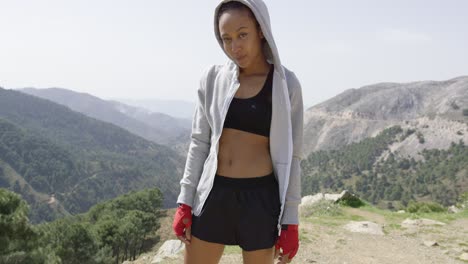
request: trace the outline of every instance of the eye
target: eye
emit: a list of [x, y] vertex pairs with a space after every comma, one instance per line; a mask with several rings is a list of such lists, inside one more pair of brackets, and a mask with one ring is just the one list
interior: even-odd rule
[[224, 38], [222, 39], [224, 43], [227, 43], [231, 41], [231, 39], [229, 38]]
[[241, 33], [240, 35], [240, 39], [241, 38], [243, 39], [247, 37], [247, 33]]

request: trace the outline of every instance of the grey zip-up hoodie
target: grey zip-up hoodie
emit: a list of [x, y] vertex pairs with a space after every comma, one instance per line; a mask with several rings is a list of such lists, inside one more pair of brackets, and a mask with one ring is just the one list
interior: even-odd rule
[[[272, 93], [272, 117], [270, 129], [270, 152], [273, 164], [273, 168], [279, 184], [281, 207], [278, 223], [278, 236], [281, 231], [281, 224], [299, 224], [298, 209], [301, 199], [301, 171], [300, 162], [304, 158], [302, 146], [303, 136], [303, 110], [302, 89], [300, 83], [294, 73], [282, 65], [271, 31], [269, 14], [265, 3], [261, 0], [222, 0], [215, 10], [214, 19], [215, 36], [224, 52], [223, 45], [218, 29], [217, 20], [218, 11], [222, 3], [233, 1], [241, 2], [251, 9], [261, 27], [263, 34], [266, 39], [264, 50], [267, 60], [275, 66], [273, 78]], [[213, 65], [206, 70], [201, 78], [198, 90], [198, 99], [192, 123], [191, 141], [188, 152], [183, 177], [180, 181], [181, 189], [177, 202], [186, 204], [192, 207], [193, 215], [199, 216], [202, 208], [213, 186], [217, 165], [219, 142], [227, 112], [232, 99], [240, 85], [238, 78], [240, 68], [230, 59], [223, 65]]]

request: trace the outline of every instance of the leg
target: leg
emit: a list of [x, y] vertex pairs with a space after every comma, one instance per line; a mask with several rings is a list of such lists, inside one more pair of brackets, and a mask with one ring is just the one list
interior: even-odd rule
[[192, 234], [191, 237], [191, 244], [185, 247], [184, 264], [218, 264], [222, 256], [224, 249], [225, 245], [216, 243], [209, 242], [199, 239]]
[[242, 213], [243, 217], [240, 220], [238, 228], [239, 243], [243, 251], [243, 256], [244, 264], [252, 264], [256, 263], [263, 264], [273, 264], [274, 260], [275, 246], [274, 246], [277, 239], [277, 229], [278, 217], [280, 212], [281, 206], [279, 195], [279, 188], [273, 174], [256, 179], [257, 183], [253, 182], [249, 188], [240, 192], [239, 199], [242, 205]]
[[246, 264], [273, 264], [274, 260], [274, 251], [275, 247], [273, 246], [272, 248], [256, 250], [252, 251], [247, 251], [243, 250], [242, 252], [243, 258], [243, 263]]

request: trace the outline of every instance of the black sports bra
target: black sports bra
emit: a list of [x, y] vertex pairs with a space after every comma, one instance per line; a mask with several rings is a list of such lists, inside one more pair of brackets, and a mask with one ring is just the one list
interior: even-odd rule
[[272, 63], [267, 78], [261, 90], [255, 96], [247, 98], [238, 98], [234, 97], [229, 107], [223, 127], [226, 128], [232, 128], [269, 137], [272, 112], [272, 84], [274, 68]]

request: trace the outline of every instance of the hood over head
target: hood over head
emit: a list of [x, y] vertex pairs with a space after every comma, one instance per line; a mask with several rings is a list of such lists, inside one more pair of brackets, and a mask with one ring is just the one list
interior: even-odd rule
[[251, 10], [260, 26], [266, 41], [263, 47], [263, 51], [266, 57], [269, 62], [274, 64], [276, 69], [281, 77], [285, 80], [285, 74], [282, 66], [277, 48], [275, 43], [273, 37], [271, 29], [269, 12], [265, 3], [261, 0], [222, 0], [215, 9], [214, 16], [214, 29], [216, 38], [221, 48], [229, 58], [229, 55], [225, 51], [223, 46], [223, 42], [219, 32], [219, 28], [217, 23], [217, 19], [219, 11], [221, 5], [225, 3], [234, 1], [239, 2], [247, 6]]

